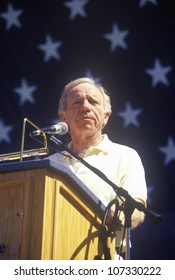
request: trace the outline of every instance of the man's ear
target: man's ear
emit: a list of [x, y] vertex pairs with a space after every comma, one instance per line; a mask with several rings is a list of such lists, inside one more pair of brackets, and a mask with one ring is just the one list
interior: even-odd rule
[[103, 129], [105, 127], [107, 123], [110, 116], [110, 113], [106, 112], [105, 115], [103, 123]]
[[61, 121], [66, 122], [66, 114], [64, 113], [63, 112], [60, 116]]

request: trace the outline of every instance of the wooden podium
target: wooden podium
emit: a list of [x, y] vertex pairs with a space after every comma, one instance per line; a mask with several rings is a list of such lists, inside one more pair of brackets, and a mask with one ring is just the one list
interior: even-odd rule
[[[57, 163], [47, 159], [1, 164], [0, 167], [0, 259], [42, 260], [92, 260], [97, 256], [104, 258], [100, 236], [102, 226], [101, 226], [105, 208], [104, 206], [92, 193], [71, 171]], [[107, 243], [110, 250], [111, 259], [113, 259], [115, 248], [115, 238], [108, 237]]]

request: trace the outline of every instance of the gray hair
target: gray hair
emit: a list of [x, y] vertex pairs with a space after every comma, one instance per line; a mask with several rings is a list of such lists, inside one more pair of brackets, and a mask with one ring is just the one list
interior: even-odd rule
[[88, 83], [95, 86], [102, 94], [104, 99], [104, 108], [105, 112], [111, 114], [112, 111], [110, 98], [108, 94], [101, 84], [97, 83], [94, 79], [87, 77], [82, 77], [84, 78], [79, 78], [74, 80], [69, 83], [64, 87], [63, 92], [60, 98], [58, 110], [59, 117], [62, 113], [66, 111], [67, 107], [66, 96], [67, 98], [67, 93], [74, 87], [80, 84], [84, 83]]

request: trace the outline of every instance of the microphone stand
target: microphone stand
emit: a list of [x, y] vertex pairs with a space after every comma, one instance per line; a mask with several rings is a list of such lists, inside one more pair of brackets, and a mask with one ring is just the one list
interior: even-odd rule
[[152, 211], [147, 208], [141, 203], [137, 201], [130, 196], [128, 192], [121, 187], [119, 187], [107, 178], [105, 174], [98, 169], [94, 167], [87, 162], [82, 158], [76, 154], [70, 149], [65, 145], [64, 145], [62, 141], [52, 135], [50, 139], [62, 149], [65, 150], [75, 158], [85, 165], [88, 168], [102, 179], [111, 186], [117, 195], [123, 202], [123, 207], [122, 209], [124, 213], [125, 217], [125, 226], [128, 230], [131, 226], [131, 217], [134, 210], [134, 209], [138, 209], [138, 210], [143, 212], [147, 218], [151, 220], [154, 223], [160, 223], [162, 219], [161, 215]]

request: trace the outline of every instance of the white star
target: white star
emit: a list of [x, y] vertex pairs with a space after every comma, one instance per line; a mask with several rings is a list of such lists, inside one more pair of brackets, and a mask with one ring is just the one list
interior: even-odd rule
[[125, 42], [125, 38], [128, 34], [129, 32], [128, 30], [122, 31], [120, 31], [117, 25], [117, 24], [114, 23], [112, 28], [112, 32], [110, 33], [105, 34], [103, 37], [111, 42], [111, 52], [114, 52], [118, 46], [119, 47], [120, 47], [124, 49], [127, 49], [128, 46], [127, 45]]
[[21, 82], [21, 86], [19, 87], [14, 88], [14, 92], [18, 94], [20, 97], [20, 105], [22, 105], [26, 102], [35, 103], [35, 101], [32, 95], [35, 90], [37, 89], [37, 85], [36, 87], [35, 85], [29, 86], [26, 80], [27, 79], [22, 79]]
[[78, 15], [83, 16], [81, 17], [85, 17], [87, 16], [85, 10], [84, 11], [84, 6], [90, 1], [88, 0], [73, 0], [69, 2], [65, 2], [64, 5], [69, 8], [70, 8], [70, 15], [69, 19], [72, 20]]
[[87, 70], [85, 74], [85, 76], [93, 79], [96, 83], [100, 83], [101, 82], [101, 78], [99, 77], [94, 77], [91, 72], [90, 70]]
[[12, 126], [11, 125], [7, 126], [5, 126], [1, 118], [0, 121], [0, 144], [3, 140], [4, 141], [8, 143], [12, 142], [11, 141], [9, 135], [8, 135], [11, 130], [12, 130]]
[[154, 191], [155, 187], [152, 185], [148, 185], [147, 192], [147, 202], [148, 204], [152, 204], [152, 200], [150, 198], [152, 192]]
[[141, 109], [132, 109], [131, 104], [128, 102], [127, 101], [125, 111], [122, 111], [117, 114], [122, 117], [124, 121], [124, 127], [126, 127], [130, 125], [131, 124], [137, 127], [141, 126], [140, 125], [137, 119], [137, 116], [142, 113], [143, 110]]
[[155, 5], [157, 5], [157, 0], [140, 0], [139, 7], [142, 8], [149, 2]]
[[148, 68], [145, 72], [151, 76], [152, 76], [152, 87], [155, 87], [159, 82], [162, 83], [167, 86], [169, 85], [169, 83], [166, 76], [172, 69], [172, 67], [171, 66], [163, 67], [161, 64], [159, 59], [155, 59], [155, 61], [154, 68], [149, 69]]
[[9, 2], [7, 12], [5, 13], [1, 13], [0, 16], [1, 17], [6, 20], [6, 30], [9, 30], [13, 25], [19, 28], [21, 28], [21, 24], [18, 18], [22, 14], [23, 10], [14, 10], [14, 8], [12, 4], [10, 3]]
[[164, 164], [166, 165], [172, 161], [173, 160], [175, 160], [175, 143], [172, 138], [173, 137], [169, 137], [167, 142], [167, 146], [161, 147], [158, 149], [163, 153], [164, 153], [166, 157], [165, 158]]
[[57, 118], [52, 119], [52, 124], [56, 124], [62, 121], [61, 120], [59, 117], [55, 117]]
[[47, 34], [46, 37], [46, 43], [44, 44], [37, 45], [39, 46], [37, 47], [45, 53], [44, 60], [46, 62], [50, 60], [52, 58], [56, 58], [54, 59], [60, 60], [61, 58], [59, 52], [58, 54], [58, 49], [62, 44], [62, 42], [60, 41], [56, 41], [54, 42], [49, 34]]

